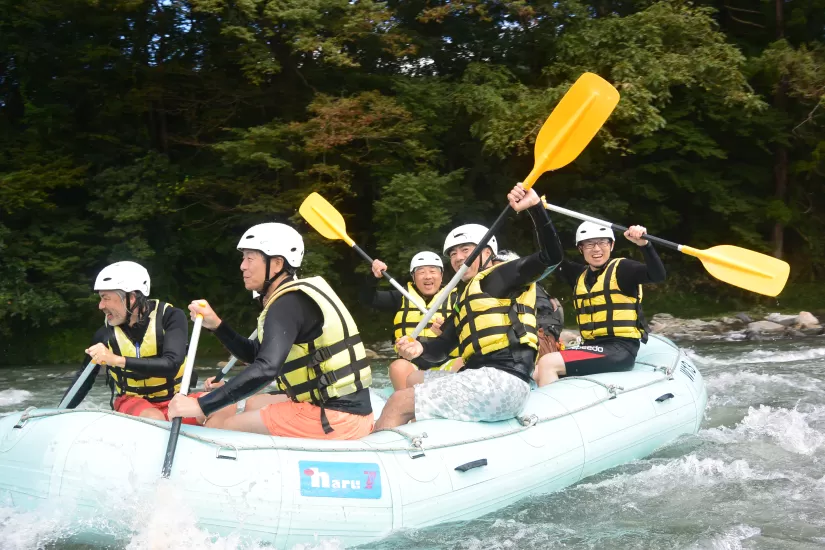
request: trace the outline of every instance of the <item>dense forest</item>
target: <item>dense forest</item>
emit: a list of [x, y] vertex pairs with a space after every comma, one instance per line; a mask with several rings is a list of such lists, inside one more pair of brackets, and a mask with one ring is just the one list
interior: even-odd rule
[[[324, 274], [354, 306], [364, 264], [344, 243], [324, 241], [301, 220], [296, 209], [308, 192], [319, 191], [346, 215], [349, 232], [363, 248], [386, 261], [394, 274], [403, 275], [413, 251], [440, 248], [445, 233], [454, 223], [491, 222], [505, 203], [506, 190], [530, 171], [535, 134], [564, 92], [583, 71], [596, 72], [617, 87], [623, 98], [606, 125], [576, 162], [539, 180], [536, 188], [552, 202], [624, 224], [641, 223], [656, 235], [697, 247], [731, 243], [782, 257], [793, 266], [789, 288], [815, 288], [825, 271], [825, 1], [465, 0], [0, 0], [0, 362], [77, 359], [100, 318], [91, 286], [96, 272], [110, 262], [127, 258], [144, 263], [153, 275], [153, 294], [179, 305], [204, 296], [234, 324], [251, 326], [257, 310], [240, 281], [236, 243], [245, 228], [261, 221], [292, 221], [307, 238], [306, 274]], [[720, 308], [767, 302], [711, 279], [696, 260], [665, 253], [670, 282], [650, 296], [674, 310], [712, 304]], [[525, 253], [533, 247], [530, 224], [514, 215], [499, 238], [503, 246]], [[389, 320], [354, 309], [369, 335], [385, 337]], [[553, 216], [570, 252], [575, 221]], [[619, 252], [633, 255], [632, 247], [620, 241]]]

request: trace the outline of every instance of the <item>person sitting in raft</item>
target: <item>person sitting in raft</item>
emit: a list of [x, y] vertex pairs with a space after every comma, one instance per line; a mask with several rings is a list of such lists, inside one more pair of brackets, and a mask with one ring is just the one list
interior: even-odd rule
[[260, 292], [264, 306], [258, 320], [257, 339], [251, 340], [237, 333], [221, 320], [208, 303], [201, 305], [202, 300], [194, 300], [189, 307], [192, 317], [202, 314], [204, 328], [211, 330], [234, 356], [249, 364], [242, 372], [217, 389], [196, 399], [180, 395], [174, 398], [170, 407], [170, 417], [204, 417], [254, 394], [275, 380], [284, 394], [255, 396], [255, 410], [249, 402], [240, 414], [218, 415], [206, 423], [210, 427], [288, 437], [322, 439], [356, 439], [369, 434], [374, 423], [368, 388], [371, 383], [371, 371], [357, 326], [343, 303], [322, 277], [300, 279], [296, 276], [304, 254], [304, 240], [294, 228], [281, 223], [264, 223], [248, 229], [236, 246], [244, 255], [240, 266], [246, 290]]
[[[396, 312], [393, 323], [394, 340], [412, 333], [423, 315], [416, 305], [411, 303], [402, 293], [395, 289], [377, 291], [375, 280], [382, 278], [382, 271], [388, 270], [386, 264], [376, 258], [372, 265], [372, 274], [368, 279], [368, 284], [362, 289], [361, 296], [362, 303], [376, 310]], [[437, 253], [427, 251], [423, 251], [414, 255], [410, 264], [410, 274], [413, 281], [407, 284], [407, 290], [412, 297], [427, 308], [440, 296], [443, 277], [443, 262]], [[390, 379], [395, 390], [407, 388], [407, 377], [414, 371], [432, 369], [458, 371], [463, 364], [456, 348], [451, 352], [447, 361], [441, 364], [432, 364], [419, 357], [411, 362], [401, 358], [390, 363], [389, 372]], [[434, 317], [420, 335], [422, 341], [437, 337], [441, 332], [441, 326], [447, 316], [451, 313], [456, 301], [458, 293], [457, 289], [453, 289]]]
[[647, 330], [641, 305], [643, 296], [642, 285], [663, 282], [667, 273], [652, 244], [641, 238], [646, 232], [646, 228], [638, 225], [630, 227], [624, 234], [627, 239], [641, 248], [645, 261], [641, 263], [633, 260], [620, 258], [610, 259], [616, 237], [611, 229], [589, 222], [584, 222], [577, 228], [576, 245], [585, 260], [586, 266], [565, 258], [556, 271], [558, 277], [573, 288], [576, 317], [581, 332], [582, 344], [543, 356], [536, 367], [535, 380], [540, 387], [558, 380], [559, 376], [579, 376], [598, 373], [628, 370], [633, 368], [641, 342], [647, 342]]
[[[498, 250], [495, 238], [491, 239], [462, 278], [467, 284], [457, 303], [456, 312], [442, 328], [442, 335], [425, 342], [402, 337], [396, 343], [399, 354], [409, 360], [422, 357], [433, 362], [443, 361], [455, 346], [459, 346], [465, 366], [457, 373], [433, 370], [413, 373], [410, 377], [419, 376], [419, 384], [396, 392], [389, 398], [375, 429], [389, 428], [404, 424], [414, 419], [445, 418], [464, 421], [498, 421], [515, 417], [521, 412], [530, 394], [530, 382], [536, 360], [538, 342], [535, 313], [536, 281], [548, 268], [562, 262], [561, 248], [553, 224], [534, 191], [525, 191], [519, 183], [507, 196], [511, 206], [517, 212], [528, 210], [538, 235], [540, 250], [532, 255], [495, 266], [490, 265]], [[443, 248], [454, 269], [458, 270], [487, 232], [484, 226], [472, 224], [459, 227], [450, 232]]]
[[[100, 297], [98, 308], [105, 314], [104, 325], [94, 335], [92, 344], [85, 352], [84, 365], [76, 374], [70, 388], [80, 376], [88, 362], [93, 361], [96, 366], [67, 407], [74, 408], [79, 405], [91, 389], [100, 370], [104, 370], [112, 393], [111, 407], [117, 412], [157, 420], [167, 420], [167, 409], [174, 394], [179, 391], [184, 370], [188, 337], [187, 319], [183, 311], [159, 300], [149, 300], [151, 280], [148, 271], [137, 262], [123, 261], [109, 265], [98, 274], [94, 286]], [[194, 423], [194, 419], [186, 419], [187, 423]]]
[[[562, 306], [556, 298], [551, 298], [544, 288], [540, 284], [536, 284], [536, 306], [539, 350], [538, 355], [539, 359], [549, 353], [560, 351], [562, 345], [560, 341], [560, 335], [564, 325], [564, 315]], [[509, 250], [500, 250], [493, 260], [493, 266], [505, 262], [521, 258], [516, 252]]]

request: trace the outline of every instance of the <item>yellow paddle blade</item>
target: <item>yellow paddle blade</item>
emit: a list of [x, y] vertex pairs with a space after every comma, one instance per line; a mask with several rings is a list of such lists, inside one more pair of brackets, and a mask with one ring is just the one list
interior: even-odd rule
[[523, 184], [526, 189], [530, 189], [538, 178], [546, 171], [558, 169], [572, 162], [583, 150], [603, 125], [619, 101], [619, 92], [609, 83], [594, 73], [584, 73], [567, 92], [544, 123], [537, 137], [535, 147], [535, 165]]
[[699, 258], [708, 272], [716, 278], [733, 285], [754, 292], [770, 296], [777, 296], [783, 289], [789, 276], [790, 268], [788, 263], [768, 255], [730, 245], [719, 245], [706, 250], [699, 250], [684, 245], [679, 249], [684, 253]]
[[340, 239], [346, 242], [350, 246], [354, 246], [354, 241], [347, 235], [345, 223], [343, 216], [329, 202], [316, 192], [313, 192], [304, 200], [299, 209], [300, 215], [319, 233], [323, 236], [329, 239]]

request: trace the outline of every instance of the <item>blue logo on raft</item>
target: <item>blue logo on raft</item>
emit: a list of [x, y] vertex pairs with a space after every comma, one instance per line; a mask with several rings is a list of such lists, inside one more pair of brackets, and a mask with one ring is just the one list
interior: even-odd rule
[[299, 470], [301, 478], [300, 488], [301, 496], [366, 499], [381, 499], [381, 478], [379, 464], [373, 463], [330, 462], [299, 461]]

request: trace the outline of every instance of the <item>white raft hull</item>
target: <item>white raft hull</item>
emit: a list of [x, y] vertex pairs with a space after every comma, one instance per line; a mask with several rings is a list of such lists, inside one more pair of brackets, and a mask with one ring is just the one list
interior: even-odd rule
[[[169, 488], [195, 516], [198, 526], [220, 536], [236, 533], [283, 548], [324, 539], [336, 539], [348, 546], [383, 538], [394, 530], [472, 519], [501, 508], [531, 494], [556, 491], [603, 470], [638, 459], [683, 435], [697, 432], [708, 400], [701, 376], [690, 360], [666, 339], [653, 336], [640, 351], [634, 371], [565, 380], [533, 392], [522, 418], [526, 422], [468, 423], [445, 420], [429, 420], [402, 426], [399, 433], [384, 431], [353, 442], [330, 442], [280, 438], [185, 426], [178, 446]], [[21, 412], [0, 419], [0, 502], [22, 511], [59, 506], [72, 508], [74, 540], [128, 539], [131, 523], [123, 519], [123, 508], [153, 507], [170, 423], [153, 423], [107, 412], [33, 410], [21, 421]], [[611, 384], [623, 388], [611, 399]], [[376, 408], [383, 403], [374, 395]]]

